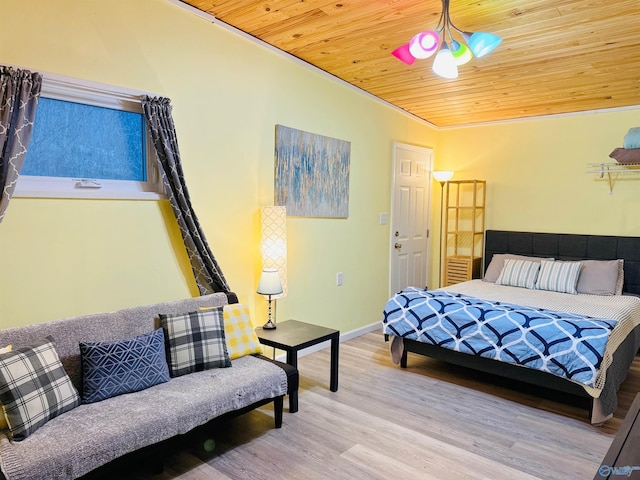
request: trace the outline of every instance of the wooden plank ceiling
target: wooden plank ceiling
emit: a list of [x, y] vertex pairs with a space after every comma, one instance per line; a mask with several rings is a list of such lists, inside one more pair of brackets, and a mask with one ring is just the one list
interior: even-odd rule
[[450, 15], [455, 25], [465, 31], [487, 31], [503, 37], [503, 43], [486, 57], [475, 59], [459, 68], [459, 77], [453, 81], [440, 78], [431, 71], [432, 57], [409, 66], [394, 58], [390, 52], [420, 31], [435, 28], [442, 8], [441, 0], [182, 0], [224, 22], [329, 73], [434, 125], [444, 127], [523, 118], [536, 116], [640, 105], [640, 0], [451, 0]]

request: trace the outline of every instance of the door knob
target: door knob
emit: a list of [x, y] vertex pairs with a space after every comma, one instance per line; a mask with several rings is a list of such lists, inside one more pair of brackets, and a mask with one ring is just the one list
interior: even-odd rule
[[395, 249], [399, 251], [400, 249], [401, 251], [402, 245], [401, 243], [395, 243], [395, 246], [394, 244]]

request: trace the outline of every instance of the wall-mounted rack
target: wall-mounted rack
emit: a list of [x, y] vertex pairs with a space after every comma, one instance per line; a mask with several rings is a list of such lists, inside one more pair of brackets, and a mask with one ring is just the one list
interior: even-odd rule
[[640, 163], [622, 164], [615, 162], [605, 163], [594, 163], [588, 164], [590, 169], [586, 172], [598, 174], [601, 179], [607, 177], [609, 185], [610, 195], [613, 191], [613, 186], [615, 182], [615, 176], [619, 174], [626, 175], [636, 175], [640, 174]]

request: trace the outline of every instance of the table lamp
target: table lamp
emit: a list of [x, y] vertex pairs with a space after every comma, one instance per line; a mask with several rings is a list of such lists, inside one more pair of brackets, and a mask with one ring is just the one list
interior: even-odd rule
[[272, 301], [272, 295], [277, 295], [283, 292], [282, 284], [277, 269], [273, 268], [266, 268], [268, 269], [263, 269], [257, 290], [258, 295], [259, 294], [268, 296], [268, 322], [261, 328], [266, 329], [276, 329], [275, 315], [272, 322], [272, 309], [271, 305]]

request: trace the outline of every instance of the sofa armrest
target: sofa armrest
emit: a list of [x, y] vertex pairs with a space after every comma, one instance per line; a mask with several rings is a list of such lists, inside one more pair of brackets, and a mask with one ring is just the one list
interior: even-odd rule
[[291, 395], [293, 393], [298, 391], [299, 385], [299, 374], [297, 368], [296, 368], [289, 364], [272, 359], [260, 354], [255, 355], [255, 357], [268, 361], [278, 366], [284, 370], [287, 375], [287, 394]]

